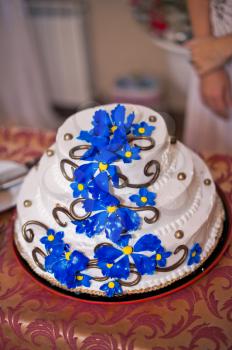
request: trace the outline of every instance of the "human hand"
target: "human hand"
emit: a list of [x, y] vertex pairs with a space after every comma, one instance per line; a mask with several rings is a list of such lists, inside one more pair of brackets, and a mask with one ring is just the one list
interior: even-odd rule
[[192, 62], [197, 71], [200, 76], [211, 71], [224, 65], [230, 56], [230, 47], [227, 46], [231, 43], [231, 37], [226, 37], [217, 38], [209, 36], [209, 37], [193, 39], [184, 45], [191, 50], [192, 58]]
[[219, 116], [224, 118], [228, 118], [228, 111], [231, 106], [232, 108], [232, 96], [231, 85], [230, 80], [228, 75], [224, 69], [219, 69], [209, 73], [205, 75], [200, 78], [201, 87], [201, 94], [203, 102], [214, 112]]

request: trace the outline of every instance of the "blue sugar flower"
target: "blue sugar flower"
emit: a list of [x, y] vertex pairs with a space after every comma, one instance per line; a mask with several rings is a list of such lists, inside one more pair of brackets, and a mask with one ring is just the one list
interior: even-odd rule
[[91, 144], [90, 149], [85, 152], [81, 159], [86, 160], [95, 160], [96, 155], [101, 153], [102, 150], [106, 150], [110, 152], [114, 152], [121, 149], [127, 141], [126, 135], [129, 133], [134, 119], [134, 113], [129, 114], [127, 118], [125, 114], [126, 110], [124, 106], [118, 104], [113, 111], [112, 109], [111, 115], [104, 110], [99, 110], [95, 112], [93, 119], [93, 128], [89, 131], [81, 131], [77, 139], [83, 140]]
[[[152, 256], [147, 256], [140, 253], [145, 251], [150, 252], [156, 253], [161, 247], [161, 241], [154, 235], [150, 234], [146, 234], [137, 241], [133, 247], [129, 245], [130, 235], [124, 235], [117, 243], [119, 249], [112, 246], [101, 246], [96, 250], [95, 254], [95, 258], [98, 259], [98, 266], [101, 267], [103, 263], [113, 264], [114, 269], [109, 269], [108, 276], [127, 279], [129, 275], [130, 267], [130, 262], [133, 261], [138, 271], [141, 275], [148, 274], [150, 275], [154, 273], [157, 263], [156, 259], [154, 259], [154, 255]], [[105, 266], [104, 268], [103, 274], [106, 273]]]
[[47, 251], [48, 250], [52, 249], [55, 245], [63, 245], [63, 242], [64, 232], [61, 231], [57, 232], [53, 231], [55, 230], [49, 229], [47, 231], [47, 236], [42, 237], [40, 240], [40, 242], [44, 244]]
[[52, 273], [59, 282], [63, 284], [67, 284], [67, 278], [70, 273], [74, 273], [84, 270], [87, 266], [89, 260], [84, 254], [80, 252], [75, 250], [72, 253], [66, 245], [63, 249], [55, 247], [49, 255], [45, 257], [45, 267], [46, 271]]
[[104, 291], [107, 296], [109, 297], [113, 297], [115, 295], [121, 295], [122, 293], [122, 289], [120, 283], [116, 280], [112, 281], [111, 281], [104, 284], [100, 287], [100, 290]]
[[88, 186], [88, 192], [93, 187], [93, 183], [89, 182], [94, 179], [95, 179], [95, 184], [97, 183], [99, 187], [101, 187], [102, 175], [98, 178], [97, 179], [96, 173], [100, 174], [104, 174], [110, 177], [114, 185], [114, 186], [118, 186], [119, 182], [119, 179], [116, 166], [111, 164], [111, 160], [109, 160], [107, 152], [102, 152], [103, 153], [101, 156], [102, 161], [96, 162], [90, 162], [82, 165], [77, 168], [74, 173], [75, 181], [75, 182], [83, 184], [83, 179], [85, 179], [85, 184], [89, 185]]
[[123, 149], [117, 152], [117, 153], [123, 161], [125, 163], [131, 163], [133, 159], [134, 160], [137, 160], [141, 158], [139, 155], [140, 149], [141, 148], [134, 146], [135, 147], [131, 147], [128, 143], [122, 148]]
[[152, 133], [155, 128], [154, 126], [151, 126], [145, 122], [142, 122], [138, 124], [133, 124], [133, 135], [138, 136], [151, 136]]
[[172, 253], [168, 251], [165, 251], [163, 247], [161, 245], [157, 250], [155, 255], [153, 256], [155, 260], [157, 265], [161, 267], [167, 266], [166, 265], [166, 260]]
[[79, 182], [72, 182], [70, 185], [73, 191], [73, 197], [76, 198], [80, 196], [80, 197], [84, 198], [88, 198], [89, 193], [88, 184], [86, 181], [81, 181]]
[[74, 271], [73, 268], [70, 272], [68, 268], [66, 282], [68, 288], [75, 288], [80, 286], [89, 287], [90, 287], [92, 277], [85, 274], [81, 273], [78, 271]]
[[148, 205], [155, 206], [156, 204], [155, 199], [157, 195], [154, 193], [149, 191], [145, 188], [141, 188], [139, 191], [139, 194], [135, 195], [132, 195], [128, 198], [133, 202], [134, 202], [140, 207]]
[[191, 249], [190, 249], [188, 262], [187, 263], [189, 266], [195, 263], [196, 264], [200, 262], [200, 254], [202, 253], [202, 249], [200, 245], [198, 244], [200, 243], [195, 243]]
[[121, 129], [127, 133], [129, 133], [134, 119], [134, 113], [129, 114], [127, 118], [126, 117], [126, 110], [125, 106], [119, 104], [111, 111], [111, 115], [110, 115], [104, 110], [100, 110], [96, 112], [93, 118], [94, 133], [100, 135], [106, 135], [113, 134], [117, 129]]
[[97, 197], [98, 198], [94, 197], [95, 193], [93, 192], [93, 199], [86, 199], [83, 204], [84, 209], [88, 212], [97, 212], [96, 214], [91, 216], [85, 220], [79, 221], [72, 221], [76, 226], [76, 233], [85, 233], [89, 238], [103, 231], [105, 231], [107, 238], [111, 239], [114, 243], [119, 240], [120, 236], [123, 232], [127, 231], [138, 230], [140, 223], [140, 218], [137, 213], [127, 208], [121, 208], [119, 205], [120, 203], [118, 199], [110, 194], [102, 191], [97, 193]]

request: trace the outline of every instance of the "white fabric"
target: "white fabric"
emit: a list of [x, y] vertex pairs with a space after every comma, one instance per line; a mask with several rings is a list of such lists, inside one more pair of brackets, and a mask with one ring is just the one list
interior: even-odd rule
[[0, 75], [1, 79], [0, 90], [0, 125], [16, 124], [37, 127], [55, 127], [57, 122], [53, 116], [51, 111], [49, 94], [46, 82], [46, 77], [40, 64], [39, 57], [35, 43], [33, 39], [33, 33], [26, 11], [26, 7], [23, 0], [0, 0], [0, 48], [1, 52], [0, 57]]
[[[230, 116], [228, 120], [224, 120], [211, 111], [208, 107], [203, 104], [200, 94], [200, 84], [199, 79], [194, 69], [192, 67], [189, 79], [189, 87], [187, 103], [185, 128], [184, 135], [184, 142], [190, 147], [198, 152], [227, 153], [232, 153], [232, 107], [229, 112]], [[213, 26], [213, 32], [215, 36], [225, 35], [232, 32], [232, 4], [231, 0], [227, 1], [213, 1], [211, 3], [211, 18]], [[232, 83], [232, 62], [226, 68], [230, 77], [231, 85]], [[227, 19], [230, 12], [230, 23]]]
[[[230, 116], [229, 120], [225, 120], [214, 113], [206, 106], [202, 102], [200, 94], [200, 84], [198, 76], [192, 67], [189, 79], [190, 83], [189, 87], [187, 104], [184, 140], [185, 144], [186, 144], [193, 149], [199, 152], [222, 153], [232, 153], [232, 113], [230, 110]], [[228, 71], [232, 83], [232, 67], [231, 65]]]

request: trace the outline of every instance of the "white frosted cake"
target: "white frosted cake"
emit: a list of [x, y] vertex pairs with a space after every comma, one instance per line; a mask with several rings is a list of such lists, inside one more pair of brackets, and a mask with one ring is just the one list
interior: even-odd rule
[[201, 158], [168, 134], [166, 123], [160, 114], [146, 107], [129, 105], [108, 105], [84, 110], [72, 116], [59, 128], [55, 142], [43, 155], [37, 167], [33, 168], [27, 176], [22, 186], [17, 205], [17, 218], [15, 228], [15, 241], [19, 252], [36, 274], [55, 285], [75, 293], [85, 293], [110, 297], [151, 291], [162, 288], [190, 274], [202, 264], [213, 251], [222, 232], [224, 217], [224, 210], [208, 168]]

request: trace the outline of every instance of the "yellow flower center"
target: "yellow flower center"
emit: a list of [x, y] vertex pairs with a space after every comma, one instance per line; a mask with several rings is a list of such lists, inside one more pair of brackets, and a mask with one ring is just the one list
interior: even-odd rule
[[133, 250], [134, 249], [130, 246], [127, 246], [122, 249], [124, 250], [122, 250], [125, 255], [129, 255], [132, 254]]
[[132, 156], [132, 152], [131, 151], [127, 151], [126, 153], [125, 151], [125, 157], [130, 158]]
[[109, 282], [108, 285], [109, 288], [111, 289], [115, 287], [115, 283], [113, 282]]
[[100, 161], [99, 166], [100, 171], [104, 171], [107, 170], [108, 166], [109, 165], [101, 162]]
[[162, 259], [162, 258], [161, 254], [157, 253], [159, 254], [156, 254], [156, 260], [158, 260], [158, 261]]
[[113, 133], [117, 130], [117, 126], [115, 125], [111, 127], [111, 132]]
[[70, 260], [70, 258], [71, 252], [66, 252], [65, 255], [66, 260]]
[[141, 135], [142, 134], [145, 132], [145, 128], [141, 127], [138, 129], [138, 131]]
[[79, 185], [77, 186], [79, 191], [83, 191], [84, 187], [84, 185], [80, 183], [81, 184], [77, 184]]
[[83, 276], [79, 275], [77, 275], [76, 278], [78, 281], [82, 281], [83, 280]]
[[144, 204], [145, 203], [147, 202], [147, 197], [143, 196], [142, 195], [141, 200]]
[[117, 210], [117, 206], [108, 206], [107, 209], [108, 214], [109, 213], [113, 213]]
[[50, 234], [49, 236], [48, 234], [48, 241], [50, 241], [50, 242], [54, 240], [54, 235]]
[[196, 251], [192, 252], [192, 257], [195, 257], [196, 255]]
[[108, 263], [106, 264], [107, 268], [111, 268], [113, 265], [114, 264]]

